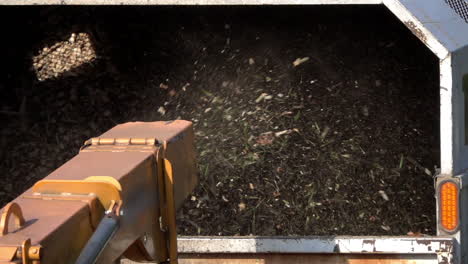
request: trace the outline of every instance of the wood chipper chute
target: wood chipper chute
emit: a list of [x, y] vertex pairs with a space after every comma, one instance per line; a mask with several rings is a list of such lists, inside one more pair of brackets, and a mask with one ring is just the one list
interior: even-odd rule
[[176, 262], [177, 256], [175, 221], [175, 211], [196, 185], [197, 178], [193, 145], [193, 135], [191, 123], [184, 121], [173, 122], [129, 123], [117, 126], [97, 138], [93, 138], [87, 141], [76, 156], [7, 205], [3, 210], [0, 225], [0, 263], [111, 263], [123, 256], [138, 261]]

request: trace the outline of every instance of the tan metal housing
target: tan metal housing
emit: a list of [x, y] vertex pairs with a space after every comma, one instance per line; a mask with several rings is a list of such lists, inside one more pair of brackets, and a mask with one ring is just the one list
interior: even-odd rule
[[[120, 227], [101, 254], [97, 263], [111, 263], [123, 256], [138, 261], [154, 261], [161, 262], [169, 259], [171, 263], [177, 263], [177, 248], [175, 222], [175, 211], [198, 182], [196, 171], [193, 138], [192, 123], [184, 121], [145, 123], [140, 122], [118, 125], [99, 137], [86, 142], [79, 154], [32, 187], [4, 208], [0, 225], [0, 263], [53, 263], [74, 263], [103, 216], [106, 209], [116, 208], [119, 216]], [[17, 226], [13, 227], [8, 225], [10, 217], [15, 217]]]

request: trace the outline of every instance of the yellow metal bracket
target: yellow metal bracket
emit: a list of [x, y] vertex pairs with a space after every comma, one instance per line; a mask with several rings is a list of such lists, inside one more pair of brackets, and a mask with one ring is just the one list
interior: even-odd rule
[[[31, 239], [26, 239], [21, 246], [17, 247], [13, 246], [4, 246], [0, 247], [0, 263], [4, 261], [13, 261], [16, 259], [21, 259], [23, 264], [31, 264], [33, 260], [40, 260], [40, 256], [41, 246], [31, 246]], [[25, 220], [22, 213], [21, 207], [17, 203], [11, 202], [5, 207], [0, 219], [0, 236], [4, 236], [8, 234], [9, 228], [10, 217], [14, 215], [17, 228], [21, 228], [25, 225]]]
[[[157, 170], [157, 192], [159, 203], [159, 211], [156, 212], [157, 222], [157, 226], [155, 226], [153, 239], [155, 250], [160, 253], [158, 259], [156, 259], [157, 263], [166, 263], [177, 264], [177, 240], [176, 217], [173, 178], [173, 171], [171, 162], [165, 158], [165, 150], [166, 144], [164, 144], [154, 149], [154, 154]], [[134, 252], [127, 252], [126, 257], [133, 260], [138, 261], [142, 259], [135, 258], [138, 254], [135, 255]], [[134, 245], [138, 248], [138, 242]]]
[[25, 222], [22, 211], [20, 207], [17, 203], [11, 202], [5, 207], [4, 211], [1, 216], [0, 221], [0, 236], [4, 236], [4, 235], [8, 234], [9, 229], [8, 227], [10, 218], [12, 215], [15, 216], [15, 221], [17, 228], [20, 228], [24, 226]]
[[167, 214], [167, 222], [169, 237], [169, 255], [171, 264], [178, 264], [177, 257], [177, 239], [176, 220], [176, 216], [174, 196], [173, 180], [172, 165], [168, 159], [164, 159], [164, 169], [165, 173], [164, 174], [165, 180], [166, 196], [167, 208], [166, 206]]
[[112, 202], [113, 201], [121, 201], [121, 192], [122, 188], [119, 182], [110, 176], [92, 176], [82, 180], [41, 180], [34, 185], [32, 189], [34, 194], [47, 195], [59, 195], [64, 197], [74, 195], [96, 195], [104, 208], [109, 208]]
[[164, 161], [160, 163], [162, 167], [162, 171], [160, 179], [163, 184], [164, 191], [163, 193], [165, 197], [161, 200], [165, 200], [165, 207], [161, 206], [161, 208], [166, 211], [161, 213], [163, 220], [169, 236], [168, 240], [169, 248], [169, 259], [171, 264], [178, 264], [177, 257], [177, 239], [176, 220], [176, 216], [174, 194], [173, 169], [170, 160], [166, 159], [165, 151], [167, 148], [167, 142], [163, 142], [162, 160]]

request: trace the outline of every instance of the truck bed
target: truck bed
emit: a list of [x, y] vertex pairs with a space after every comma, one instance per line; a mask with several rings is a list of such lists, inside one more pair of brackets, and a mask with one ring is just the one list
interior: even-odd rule
[[[454, 263], [453, 238], [449, 237], [363, 237], [346, 237], [341, 237], [179, 237], [178, 241], [179, 257], [179, 264], [270, 264], [289, 263], [293, 264], [312, 263], [347, 263], [352, 264], [363, 263], [367, 264], [376, 263], [382, 264], [405, 263], [419, 264], [436, 263], [441, 264]], [[136, 263], [128, 260], [122, 260], [123, 264]]]

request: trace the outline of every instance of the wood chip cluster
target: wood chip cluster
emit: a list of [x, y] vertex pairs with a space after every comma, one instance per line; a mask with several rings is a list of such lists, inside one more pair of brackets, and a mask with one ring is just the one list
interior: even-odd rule
[[37, 56], [33, 57], [33, 67], [38, 80], [41, 81], [58, 77], [64, 73], [74, 69], [86, 63], [93, 61], [96, 57], [96, 53], [93, 47], [89, 34], [85, 33], [72, 33], [68, 40], [58, 42], [49, 47], [44, 47]]

